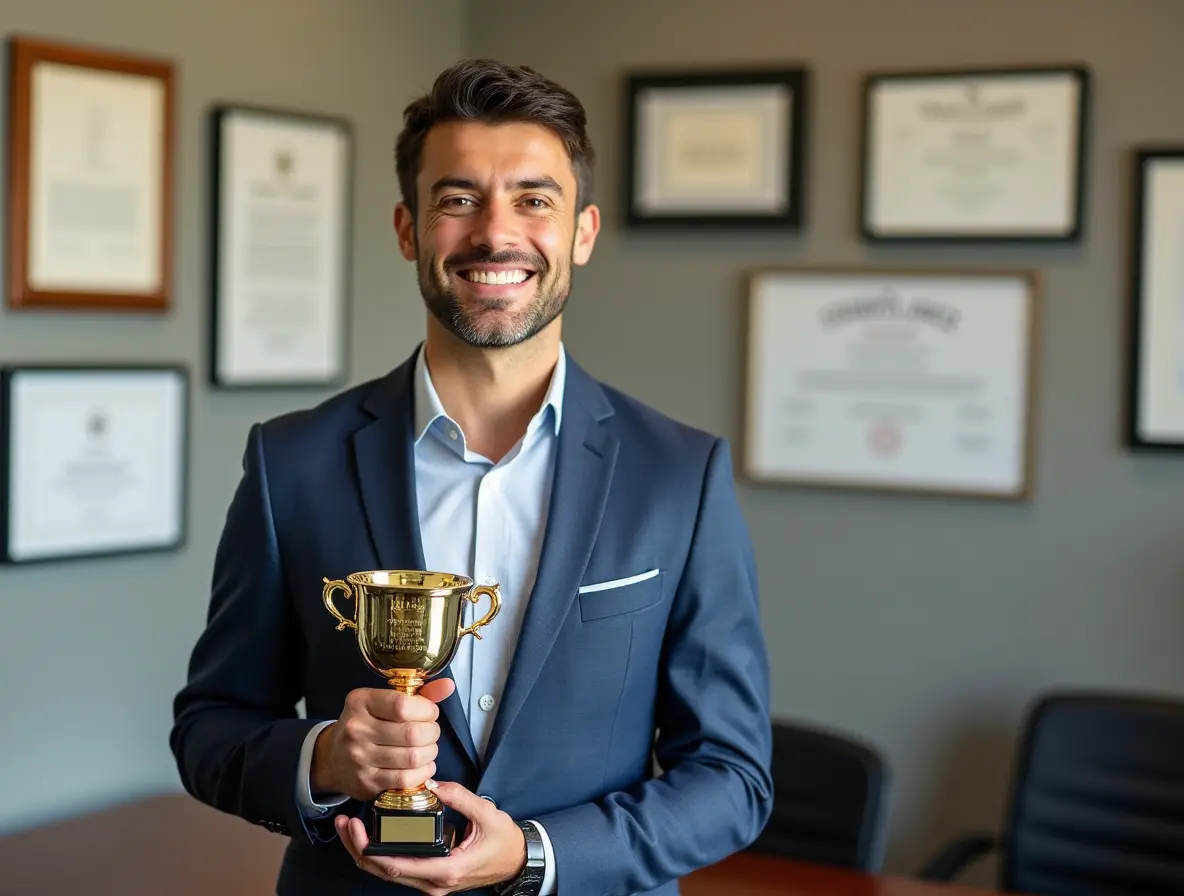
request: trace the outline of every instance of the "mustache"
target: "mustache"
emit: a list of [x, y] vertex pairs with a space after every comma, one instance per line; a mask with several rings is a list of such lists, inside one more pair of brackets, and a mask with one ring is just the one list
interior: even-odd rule
[[548, 266], [546, 261], [542, 256], [516, 250], [507, 250], [496, 252], [478, 249], [470, 252], [450, 254], [444, 261], [444, 269], [449, 270], [456, 270], [479, 264], [519, 265], [537, 272], [544, 272]]

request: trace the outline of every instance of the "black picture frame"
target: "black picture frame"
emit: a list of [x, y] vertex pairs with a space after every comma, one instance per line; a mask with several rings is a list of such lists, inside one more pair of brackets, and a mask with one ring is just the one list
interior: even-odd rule
[[[1129, 273], [1128, 368], [1127, 405], [1125, 415], [1125, 445], [1132, 450], [1146, 452], [1184, 452], [1184, 400], [1169, 401], [1163, 396], [1184, 395], [1184, 346], [1176, 342], [1176, 353], [1165, 360], [1174, 362], [1174, 372], [1161, 370], [1165, 359], [1156, 351], [1154, 334], [1184, 327], [1184, 310], [1180, 309], [1184, 286], [1184, 267], [1180, 262], [1179, 236], [1184, 232], [1184, 143], [1136, 146], [1131, 152], [1130, 171]], [[1160, 374], [1172, 376], [1168, 386], [1153, 374], [1158, 366]], [[1164, 186], [1156, 176], [1166, 174], [1172, 178]], [[1157, 183], [1168, 195], [1156, 196]], [[1169, 223], [1175, 231], [1165, 235]], [[1162, 267], [1175, 268], [1165, 272]]]
[[[626, 74], [623, 162], [623, 201], [625, 225], [630, 228], [653, 228], [680, 227], [801, 229], [806, 223], [807, 150], [809, 139], [811, 70], [803, 64], [704, 70], [638, 70]], [[697, 201], [692, 197], [651, 200], [646, 194], [652, 187], [643, 158], [646, 151], [656, 151], [650, 141], [656, 140], [648, 124], [644, 104], [663, 95], [667, 100], [689, 102], [696, 96], [705, 97], [704, 91], [716, 92], [717, 98], [734, 91], [737, 110], [749, 104], [748, 112], [759, 112], [758, 96], [770, 106], [765, 115], [781, 115], [784, 120], [766, 122], [764, 137], [773, 143], [762, 148], [772, 156], [766, 159], [765, 172], [777, 182], [773, 197], [703, 196]], [[647, 203], [657, 204], [668, 203], [665, 209], [646, 208]], [[772, 207], [758, 208], [760, 203], [771, 203]], [[682, 205], [676, 211], [670, 205]]]
[[[35, 565], [53, 562], [171, 552], [178, 551], [186, 545], [189, 535], [192, 375], [188, 365], [180, 362], [110, 364], [71, 362], [29, 362], [0, 365], [0, 565]], [[172, 381], [179, 389], [172, 446], [166, 446], [176, 479], [171, 484], [173, 501], [168, 510], [168, 534], [164, 537], [104, 543], [99, 538], [88, 546], [80, 543], [25, 552], [13, 544], [18, 535], [14, 521], [21, 508], [17, 507], [15, 483], [19, 477], [26, 488], [30, 479], [21, 477], [25, 469], [16, 470], [15, 445], [22, 435], [17, 429], [23, 422], [15, 418], [14, 395], [24, 378], [49, 377], [72, 383], [68, 399], [75, 404], [84, 395], [88, 379], [106, 377]], [[92, 414], [86, 421], [86, 439], [106, 438], [104, 419]], [[102, 450], [90, 445], [86, 450], [91, 475], [97, 475], [103, 461]], [[110, 464], [120, 464], [119, 459], [107, 458]]]
[[[339, 115], [236, 101], [213, 104], [208, 111], [210, 172], [209, 227], [210, 280], [209, 284], [208, 383], [217, 390], [258, 390], [337, 387], [349, 381], [351, 335], [355, 186], [355, 130], [351, 120]], [[331, 135], [339, 141], [340, 165], [332, 185], [337, 192], [329, 200], [336, 224], [328, 229], [338, 269], [321, 284], [322, 292], [312, 300], [329, 304], [328, 319], [307, 323], [305, 336], [331, 337], [334, 328], [337, 337], [329, 339], [328, 350], [334, 356], [329, 368], [312, 371], [282, 370], [248, 373], [233, 371], [234, 340], [229, 333], [233, 325], [232, 302], [245, 300], [226, 287], [232, 268], [227, 245], [234, 245], [231, 226], [234, 167], [236, 160], [227, 142], [230, 128], [245, 121], [281, 127], [293, 138]], [[300, 282], [297, 266], [307, 261], [292, 245], [271, 250], [277, 257], [287, 248], [292, 283]], [[293, 348], [291, 361], [311, 355]], [[274, 162], [281, 171], [283, 160], [278, 154]], [[242, 352], [258, 360], [259, 352]], [[321, 178], [334, 174], [318, 171]]]
[[[944, 244], [978, 243], [991, 244], [1073, 244], [1084, 239], [1088, 191], [1090, 131], [1092, 123], [1092, 73], [1087, 65], [1075, 63], [1039, 65], [926, 68], [872, 71], [863, 76], [861, 95], [861, 129], [859, 159], [859, 190], [856, 214], [858, 232], [866, 242], [893, 244], [925, 243]], [[1006, 225], [956, 228], [948, 222], [944, 225], [907, 227], [898, 223], [889, 229], [874, 222], [873, 203], [879, 184], [876, 178], [878, 134], [875, 128], [877, 95], [881, 88], [906, 85], [961, 86], [968, 94], [968, 104], [974, 106], [983, 85], [1001, 85], [1009, 82], [1046, 80], [1052, 78], [1066, 78], [1074, 90], [1070, 107], [1073, 118], [1068, 144], [1069, 160], [1073, 170], [1066, 173], [1062, 187], [1072, 207], [1064, 227]], [[888, 179], [897, 184], [903, 183], [903, 178]], [[1002, 103], [993, 112], [1001, 115]], [[991, 110], [985, 107], [978, 107], [985, 114]]]

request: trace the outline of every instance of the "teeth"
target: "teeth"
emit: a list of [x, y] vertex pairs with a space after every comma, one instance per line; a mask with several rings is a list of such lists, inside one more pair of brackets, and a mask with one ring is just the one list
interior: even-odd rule
[[527, 279], [528, 272], [523, 270], [490, 272], [482, 271], [468, 271], [464, 273], [465, 278], [472, 282], [490, 285], [503, 285], [520, 283]]

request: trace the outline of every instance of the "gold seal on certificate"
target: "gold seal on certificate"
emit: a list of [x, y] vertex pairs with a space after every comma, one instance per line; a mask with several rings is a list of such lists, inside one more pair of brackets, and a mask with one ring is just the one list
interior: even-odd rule
[[[323, 602], [338, 622], [337, 629], [354, 628], [359, 651], [366, 664], [392, 687], [404, 694], [416, 694], [427, 680], [443, 671], [451, 660], [462, 637], [470, 634], [480, 639], [479, 630], [490, 623], [500, 611], [500, 586], [478, 586], [465, 576], [416, 570], [384, 570], [352, 573], [343, 580], [324, 579]], [[370, 816], [370, 843], [364, 851], [366, 855], [449, 856], [456, 832], [443, 822], [443, 806], [434, 793], [422, 785], [408, 790], [386, 790], [373, 801]], [[476, 604], [482, 595], [489, 597], [490, 607], [485, 616], [466, 628], [461, 626], [463, 600]], [[354, 599], [355, 619], [346, 618], [335, 606], [333, 597], [339, 590]]]

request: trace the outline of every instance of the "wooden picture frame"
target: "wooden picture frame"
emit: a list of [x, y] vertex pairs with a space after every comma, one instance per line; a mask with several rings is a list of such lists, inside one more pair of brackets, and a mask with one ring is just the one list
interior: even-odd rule
[[1034, 495], [1035, 423], [1040, 346], [1040, 275], [1030, 270], [802, 268], [758, 268], [749, 273], [742, 472], [751, 482], [1025, 502]]
[[863, 81], [859, 229], [864, 240], [888, 242], [945, 242], [1072, 243], [1083, 238], [1088, 178], [1088, 142], [1091, 102], [1091, 73], [1085, 65], [904, 70], [869, 73]]
[[811, 76], [808, 67], [784, 67], [634, 72], [626, 76], [623, 175], [625, 220], [628, 227], [697, 227], [798, 229], [804, 225]]
[[1128, 402], [1126, 412], [1126, 445], [1134, 450], [1184, 452], [1184, 263], [1181, 259], [1181, 239], [1184, 235], [1184, 144], [1137, 147], [1132, 156], [1129, 280], [1130, 294]]
[[0, 367], [0, 563], [15, 564], [177, 550], [186, 541], [190, 442], [190, 376], [186, 364], [146, 364], [28, 363]]
[[10, 80], [7, 230], [8, 300], [10, 308], [164, 312], [170, 308], [173, 288], [174, 134], [174, 66], [172, 61], [16, 35], [9, 40]]
[[342, 117], [237, 103], [223, 103], [211, 108], [211, 254], [209, 360], [210, 384], [217, 388], [327, 387], [344, 383], [348, 379], [350, 332], [354, 168], [353, 127]]

